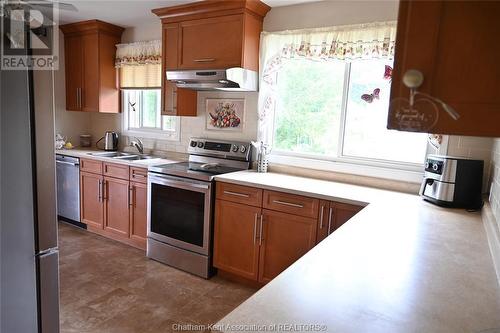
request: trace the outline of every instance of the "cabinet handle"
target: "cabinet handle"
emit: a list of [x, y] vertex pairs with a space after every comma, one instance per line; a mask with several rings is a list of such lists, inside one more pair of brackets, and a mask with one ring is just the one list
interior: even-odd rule
[[133, 177], [136, 178], [136, 177], [145, 178], [148, 176], [146, 175], [135, 173], [133, 173]]
[[102, 200], [102, 184], [100, 178], [98, 181], [98, 202], [101, 202]]
[[257, 227], [258, 213], [255, 213], [254, 226], [253, 239], [254, 237], [254, 245], [256, 245], [257, 235]]
[[333, 213], [333, 208], [330, 207], [329, 212], [328, 229], [327, 234], [330, 235], [331, 231], [331, 225]]
[[304, 208], [304, 206], [299, 204], [291, 203], [283, 201], [277, 200], [273, 200], [273, 203], [289, 206], [299, 208]]
[[259, 239], [259, 246], [263, 245], [262, 244], [262, 242], [263, 238], [262, 240], [263, 228], [263, 214], [261, 214], [260, 217], [260, 222]]
[[128, 205], [130, 206], [134, 206], [133, 202], [134, 186], [130, 186], [129, 188], [128, 199]]
[[106, 200], [107, 200], [108, 195], [106, 186], [106, 182], [104, 179], [102, 182], [102, 197], [103, 201]]
[[225, 194], [241, 197], [249, 198], [250, 196], [251, 195], [240, 193], [229, 191], [223, 191], [224, 195]]
[[324, 211], [324, 207], [325, 209], [324, 205], [321, 206], [320, 215], [320, 229], [323, 229], [323, 225]]
[[203, 58], [201, 59], [195, 59], [194, 62], [201, 63], [213, 62], [217, 59], [213, 58]]

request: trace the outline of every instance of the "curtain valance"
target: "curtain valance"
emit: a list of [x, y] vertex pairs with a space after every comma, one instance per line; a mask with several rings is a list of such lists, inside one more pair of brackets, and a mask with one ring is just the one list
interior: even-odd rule
[[116, 45], [117, 49], [115, 63], [115, 67], [120, 68], [126, 66], [142, 65], [151, 64], [161, 64], [161, 40], [154, 40], [148, 41], [138, 42], [126, 44], [120, 44]]
[[116, 56], [115, 65], [120, 70], [120, 88], [125, 89], [154, 88], [161, 88], [161, 40], [151, 40], [153, 41], [138, 42], [127, 44], [118, 44]]

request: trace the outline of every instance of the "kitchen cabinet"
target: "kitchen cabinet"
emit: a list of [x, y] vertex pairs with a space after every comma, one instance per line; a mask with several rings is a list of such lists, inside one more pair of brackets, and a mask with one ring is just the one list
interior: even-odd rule
[[127, 238], [129, 237], [129, 213], [130, 215], [129, 206], [130, 201], [129, 190], [129, 180], [108, 177], [104, 177], [104, 222], [104, 230]]
[[142, 168], [128, 166], [123, 164], [109, 163], [91, 159], [80, 159], [81, 212], [81, 222], [87, 224], [87, 229], [92, 232], [146, 250], [147, 218], [147, 170]]
[[183, 5], [154, 9], [152, 12], [162, 19], [162, 24], [162, 114], [178, 116], [196, 116], [197, 102], [197, 91], [179, 88], [167, 81], [165, 73], [169, 70], [224, 69], [234, 67], [241, 67], [258, 71], [260, 34], [262, 30], [262, 22], [270, 7], [258, 0], [229, 1], [217, 1], [209, 0]]
[[95, 228], [102, 228], [104, 219], [103, 212], [102, 183], [103, 179], [102, 175], [85, 172], [80, 172], [80, 196], [81, 218], [81, 222]]
[[142, 183], [136, 182], [131, 182], [130, 185], [130, 240], [140, 248], [146, 248], [147, 234], [147, 185]]
[[216, 183], [216, 203], [214, 233], [214, 266], [225, 272], [250, 280], [266, 283], [276, 276], [298, 259], [315, 245], [319, 200], [296, 195], [225, 183]]
[[310, 250], [315, 245], [316, 237], [317, 220], [316, 219], [263, 209], [262, 235], [260, 251], [259, 268], [259, 282], [267, 283], [283, 271]]
[[341, 226], [361, 210], [362, 206], [328, 201], [292, 194], [221, 182], [216, 182], [216, 202], [214, 232], [214, 266], [230, 276], [241, 278], [246, 282], [257, 282], [261, 284], [269, 282], [306, 253], [318, 243]]
[[[400, 1], [394, 66], [391, 93], [391, 100], [401, 97], [408, 98], [409, 90], [401, 81], [405, 72], [411, 69], [422, 71], [424, 78], [423, 84], [418, 90], [429, 94], [447, 103], [461, 115], [455, 122], [440, 106], [436, 124], [424, 131], [431, 133], [499, 137], [500, 133], [500, 100], [497, 95], [500, 84], [500, 44], [491, 41], [496, 40], [499, 32], [500, 2], [494, 1]], [[388, 129], [404, 129], [404, 125], [398, 119], [393, 108], [388, 115]], [[435, 117], [431, 108], [420, 105], [420, 111], [429, 117]]]
[[120, 43], [123, 28], [96, 19], [59, 26], [64, 33], [66, 92], [66, 110], [74, 111], [116, 113], [120, 112], [119, 93], [117, 74], [114, 63], [116, 50], [116, 44]]
[[340, 227], [349, 220], [361, 210], [363, 206], [354, 205], [342, 203], [325, 201], [321, 199], [320, 204], [320, 210], [318, 228], [316, 239], [316, 243], [318, 243]]
[[259, 251], [258, 230], [262, 208], [217, 199], [216, 202], [215, 214], [214, 247], [214, 265], [222, 270], [253, 280], [258, 280]]

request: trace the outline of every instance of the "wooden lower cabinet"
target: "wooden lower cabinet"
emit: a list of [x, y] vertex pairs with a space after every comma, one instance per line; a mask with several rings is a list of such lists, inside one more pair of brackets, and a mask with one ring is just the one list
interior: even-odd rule
[[320, 210], [318, 224], [318, 229], [316, 238], [316, 242], [319, 243], [329, 235], [340, 227], [349, 220], [361, 210], [363, 206], [354, 205], [335, 202], [331, 202], [322, 200], [320, 202]]
[[[108, 168], [104, 168], [101, 174], [86, 172], [80, 169], [81, 213], [81, 222], [87, 224], [87, 229], [101, 235], [133, 246], [145, 250], [146, 248], [147, 220], [147, 173], [146, 169], [133, 168], [129, 169], [126, 165], [127, 173], [122, 172], [116, 173], [124, 178], [111, 177], [101, 175], [108, 170], [122, 170], [123, 165], [107, 164]], [[137, 182], [128, 180], [137, 178]], [[145, 175], [138, 178], [138, 174]], [[94, 167], [92, 170], [99, 171]]]
[[317, 221], [316, 219], [263, 209], [262, 238], [262, 244], [260, 248], [259, 273], [259, 282], [267, 283], [283, 271], [310, 250], [316, 244], [316, 237]]
[[129, 180], [106, 177], [104, 179], [104, 204], [104, 229], [109, 232], [114, 233], [120, 236], [128, 237], [129, 233]]
[[130, 240], [138, 246], [142, 248], [146, 248], [147, 232], [147, 185], [142, 183], [134, 182], [130, 182]]
[[102, 229], [104, 220], [103, 211], [104, 205], [102, 195], [102, 188], [103, 176], [96, 174], [85, 172], [80, 172], [80, 194], [81, 222], [91, 227]]
[[261, 213], [261, 208], [249, 206], [243, 204], [220, 200], [216, 200], [215, 217], [214, 246], [214, 266], [225, 271], [256, 281], [258, 277], [259, 247], [257, 230]]
[[216, 184], [216, 195], [214, 233], [214, 266], [220, 270], [222, 275], [243, 282], [250, 282], [254, 284], [261, 285], [270, 281], [291, 265], [321, 241], [360, 211], [364, 207], [318, 199], [221, 182]]

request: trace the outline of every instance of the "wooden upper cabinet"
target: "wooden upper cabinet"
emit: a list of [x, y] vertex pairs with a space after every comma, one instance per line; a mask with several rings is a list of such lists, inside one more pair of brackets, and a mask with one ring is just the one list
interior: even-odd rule
[[193, 90], [177, 88], [166, 80], [166, 70], [226, 69], [233, 67], [241, 67], [252, 70], [258, 71], [260, 35], [262, 28], [263, 18], [271, 8], [259, 0], [241, 0], [235, 1], [208, 0], [184, 5], [155, 9], [151, 11], [161, 18], [162, 22], [162, 114], [173, 116], [197, 116], [197, 92]]
[[180, 46], [178, 62], [178, 68], [183, 69], [227, 68], [241, 66], [242, 60], [243, 20], [243, 14], [225, 16], [196, 20], [187, 21], [179, 23], [179, 44]]
[[[407, 70], [414, 69], [421, 71], [425, 79], [419, 90], [442, 100], [456, 110], [461, 116], [456, 122], [440, 107], [437, 123], [427, 131], [432, 133], [500, 137], [500, 100], [497, 96], [500, 83], [500, 44], [494, 42], [500, 32], [498, 20], [500, 16], [500, 1], [407, 1], [400, 1], [394, 68], [392, 81], [391, 100], [400, 97], [408, 98], [409, 90], [402, 82], [402, 77]], [[395, 116], [395, 112], [390, 111], [387, 128], [394, 129], [402, 129]]]
[[114, 64], [116, 51], [116, 44], [120, 43], [123, 28], [97, 20], [92, 20], [59, 26], [64, 34], [65, 46], [66, 105], [66, 109], [72, 111], [116, 113], [120, 112], [119, 91], [116, 68]]
[[65, 37], [65, 61], [66, 83], [66, 109], [73, 111], [81, 111], [82, 109], [80, 102], [80, 92], [82, 88], [83, 76], [83, 58], [82, 37], [74, 35]]
[[222, 69], [234, 67], [241, 67], [258, 71], [259, 46], [263, 19], [271, 7], [258, 0], [223, 1], [219, 0], [208, 0], [190, 4], [156, 9], [152, 11], [162, 19], [163, 28], [164, 62], [166, 70], [185, 69]]

